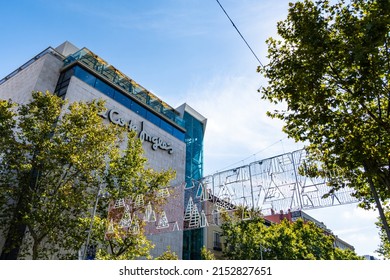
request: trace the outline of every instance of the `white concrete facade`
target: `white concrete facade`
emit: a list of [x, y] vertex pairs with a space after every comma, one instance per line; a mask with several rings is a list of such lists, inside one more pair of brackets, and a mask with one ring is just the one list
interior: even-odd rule
[[60, 74], [60, 70], [63, 64], [61, 60], [47, 52], [44, 56], [33, 62], [27, 67], [21, 70], [15, 75], [0, 85], [0, 99], [10, 99], [14, 102], [21, 104], [28, 102], [30, 100], [32, 91], [40, 91], [44, 92], [48, 91], [53, 92], [57, 83], [58, 78]]
[[[148, 134], [159, 137], [172, 146], [174, 151], [170, 154], [166, 151], [157, 149], [153, 150], [151, 143], [144, 141], [143, 145], [145, 156], [148, 160], [148, 165], [155, 170], [166, 170], [169, 168], [176, 171], [176, 178], [172, 181], [171, 186], [174, 186], [176, 190], [176, 196], [169, 199], [168, 205], [164, 208], [169, 222], [169, 228], [157, 229], [156, 224], [158, 221], [147, 224], [147, 231], [151, 234], [147, 237], [156, 245], [152, 253], [155, 257], [161, 255], [168, 247], [180, 257], [182, 254], [183, 238], [181, 222], [183, 218], [184, 196], [183, 197], [184, 187], [182, 184], [185, 180], [185, 165], [186, 147], [185, 143], [146, 120], [114, 100], [102, 94], [97, 90], [75, 77], [72, 77], [67, 90], [66, 98], [69, 103], [77, 101], [89, 101], [99, 99], [105, 99], [107, 110], [115, 109], [120, 117], [127, 121], [131, 120], [138, 128], [137, 134], [140, 133], [141, 122], [143, 122], [143, 128]], [[176, 227], [176, 221], [179, 225], [179, 231]], [[157, 214], [157, 220], [159, 219]]]
[[[165, 210], [166, 216], [169, 222], [169, 228], [159, 229], [156, 226], [158, 221], [146, 225], [150, 233], [149, 238], [156, 246], [152, 253], [155, 256], [162, 254], [168, 247], [180, 257], [182, 256], [183, 244], [183, 230], [182, 226], [184, 211], [184, 184], [186, 175], [186, 143], [160, 128], [124, 106], [116, 101], [108, 97], [79, 79], [73, 76], [69, 83], [65, 97], [69, 103], [76, 101], [88, 101], [101, 98], [106, 100], [106, 106], [108, 110], [114, 109], [116, 114], [127, 121], [131, 120], [138, 129], [136, 133], [140, 134], [141, 127], [150, 135], [161, 139], [172, 147], [172, 153], [162, 149], [153, 149], [152, 143], [144, 141], [143, 146], [148, 163], [150, 167], [156, 170], [165, 170], [169, 168], [176, 171], [176, 179], [173, 180], [171, 185], [176, 186], [176, 196], [170, 199], [169, 204]], [[0, 99], [10, 99], [14, 102], [21, 104], [27, 103], [31, 98], [32, 91], [44, 91], [54, 92], [63, 66], [63, 60], [65, 56], [74, 52], [78, 49], [68, 42], [66, 42], [55, 49], [50, 48], [48, 52], [34, 58], [2, 80], [0, 82]], [[4, 239], [0, 237], [0, 249], [3, 245]], [[202, 117], [205, 125], [206, 119]], [[181, 107], [183, 113], [185, 107]]]

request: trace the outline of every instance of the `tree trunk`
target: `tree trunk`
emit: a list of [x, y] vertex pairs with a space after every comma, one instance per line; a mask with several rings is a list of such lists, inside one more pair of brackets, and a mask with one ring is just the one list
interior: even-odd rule
[[6, 240], [1, 253], [0, 259], [3, 260], [16, 260], [18, 257], [23, 240], [26, 228], [26, 225], [22, 224], [14, 223], [10, 226], [7, 236]]
[[389, 225], [386, 218], [380, 199], [378, 194], [371, 176], [368, 171], [368, 168], [366, 164], [364, 164], [364, 168], [366, 172], [368, 175], [368, 181], [370, 188], [372, 194], [376, 204], [379, 213], [383, 228], [386, 233], [389, 243], [390, 241], [390, 230]]
[[21, 222], [27, 206], [27, 202], [23, 192], [22, 192], [20, 198], [18, 202], [8, 230], [7, 236], [1, 253], [0, 260], [16, 260], [18, 257], [25, 233], [27, 225]]
[[24, 216], [30, 212], [30, 208], [29, 204], [31, 200], [31, 192], [36, 189], [36, 185], [38, 178], [38, 172], [36, 168], [33, 168], [28, 178], [31, 179], [26, 183], [21, 183], [21, 189], [18, 200], [13, 217], [12, 217], [5, 242], [1, 253], [0, 260], [15, 260], [18, 258], [25, 234], [27, 225], [22, 222]]
[[35, 240], [34, 239], [32, 250], [32, 258], [33, 260], [37, 260], [38, 258], [39, 246], [40, 242], [38, 242]]

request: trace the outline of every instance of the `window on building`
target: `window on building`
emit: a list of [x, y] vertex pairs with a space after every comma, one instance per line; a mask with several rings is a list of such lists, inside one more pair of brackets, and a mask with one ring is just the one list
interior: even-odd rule
[[75, 72], [75, 76], [83, 81], [89, 85], [93, 87], [95, 86], [96, 78], [96, 77], [80, 67], [75, 66], [77, 67], [74, 68]]
[[220, 223], [220, 215], [219, 213], [215, 208], [212, 212], [213, 222], [215, 225], [219, 225]]
[[[134, 101], [128, 96], [120, 91], [114, 89], [110, 84], [103, 81], [102, 79], [98, 78], [80, 66], [77, 65], [61, 74], [55, 90], [58, 96], [65, 96], [70, 79], [73, 74], [75, 76], [87, 84], [93, 87], [107, 96], [113, 99], [154, 124], [166, 131], [180, 140], [185, 141], [185, 133], [175, 128], [170, 124], [162, 119], [156, 114], [150, 111], [141, 105]], [[134, 93], [136, 98], [137, 98], [146, 104], [150, 103], [149, 101], [149, 97], [143, 89], [139, 87], [133, 87], [130, 81], [123, 79], [117, 82], [117, 84], [130, 93]], [[148, 104], [156, 110], [156, 108], [163, 105], [156, 101], [152, 104]], [[162, 113], [174, 120], [174, 118], [165, 111], [160, 108]], [[107, 75], [114, 72], [109, 69], [105, 69]]]
[[134, 103], [129, 97], [122, 93], [118, 91], [115, 91], [114, 97], [114, 101], [115, 100], [121, 104], [128, 108], [130, 108], [132, 107], [132, 103]]
[[217, 251], [222, 251], [221, 236], [219, 232], [214, 232], [213, 235], [213, 249]]
[[147, 120], [148, 120], [157, 126], [160, 127], [160, 118], [151, 112], [149, 111], [145, 112], [147, 113], [146, 116]]
[[146, 118], [146, 109], [137, 103], [136, 102], [132, 102], [131, 106], [131, 110], [132, 110], [138, 114], [139, 115], [145, 118]]
[[102, 81], [99, 79], [97, 79], [95, 84], [95, 88], [106, 95], [110, 97], [113, 97], [114, 95], [114, 89], [106, 83]]

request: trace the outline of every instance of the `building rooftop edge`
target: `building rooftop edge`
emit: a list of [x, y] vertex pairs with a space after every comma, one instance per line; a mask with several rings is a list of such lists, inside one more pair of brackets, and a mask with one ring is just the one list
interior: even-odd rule
[[83, 47], [81, 49], [77, 47], [72, 43], [66, 40], [58, 46], [54, 48], [50, 46], [41, 52], [9, 74], [0, 80], [0, 85], [8, 80], [37, 60], [43, 56], [49, 53], [64, 61], [68, 57], [83, 49], [85, 49], [90, 52], [97, 57], [102, 61], [127, 78], [133, 83], [138, 86], [142, 88], [151, 97], [162, 104], [166, 108], [171, 110], [177, 113], [182, 116], [184, 115], [184, 112], [187, 112], [202, 123], [205, 129], [206, 128], [207, 120], [205, 117], [186, 103], [184, 103], [175, 109], [157, 96], [145, 88], [117, 69], [102, 59], [87, 48]]
[[34, 62], [42, 57], [47, 54], [50, 53], [55, 56], [62, 60], [66, 57], [64, 56], [54, 48], [49, 46], [50, 47], [48, 47], [35, 56], [22, 65], [0, 80], [0, 85], [2, 84], [29, 66]]
[[183, 116], [184, 112], [187, 112], [199, 121], [204, 124], [204, 129], [205, 129], [207, 122], [207, 118], [204, 117], [204, 116], [189, 105], [187, 103], [183, 103], [183, 104], [176, 108], [176, 110], [182, 114]]
[[64, 42], [55, 48], [55, 50], [61, 54], [65, 57], [74, 53], [81, 49], [75, 46], [75, 45], [68, 41], [66, 41]]

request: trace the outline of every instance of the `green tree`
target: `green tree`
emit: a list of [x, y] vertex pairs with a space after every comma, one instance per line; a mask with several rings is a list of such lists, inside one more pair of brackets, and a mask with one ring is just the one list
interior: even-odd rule
[[287, 105], [287, 108], [267, 113], [272, 117], [285, 121], [284, 131], [293, 139], [307, 143], [306, 150], [309, 158], [307, 172], [313, 176], [326, 176], [335, 171], [338, 178], [329, 182], [335, 189], [348, 185], [356, 190], [356, 196], [362, 200], [361, 206], [366, 208], [377, 207], [388, 240], [390, 237], [389, 226], [385, 218], [382, 205], [390, 199], [390, 80], [390, 2], [386, 0], [367, 0], [340, 1], [332, 6], [325, 0], [314, 2], [307, 0], [290, 5], [287, 19], [278, 23], [277, 29], [281, 39], [267, 39], [270, 63], [263, 68], [258, 69], [269, 81], [269, 85], [261, 90], [262, 97], [274, 103]]
[[[390, 244], [389, 239], [388, 239], [382, 223], [380, 219], [376, 224], [380, 231], [379, 233], [381, 242], [377, 251], [380, 255], [381, 255], [386, 259], [390, 259]], [[385, 215], [388, 222], [389, 224], [390, 222], [390, 208], [388, 205], [387, 208], [385, 210]]]
[[158, 260], [178, 260], [178, 257], [176, 253], [171, 251], [170, 247], [169, 249], [168, 247], [167, 251], [166, 251], [161, 255], [158, 257], [154, 259]]
[[[245, 207], [238, 207], [237, 210], [232, 213], [226, 212], [221, 212], [221, 217], [223, 222], [221, 226], [221, 235], [224, 244], [223, 251], [223, 256], [228, 259], [245, 260], [258, 259], [262, 259], [262, 249], [264, 246], [264, 238], [267, 228], [265, 221], [260, 212], [256, 210], [249, 210]], [[242, 218], [249, 215], [252, 219], [244, 219]]]
[[[96, 201], [98, 191], [105, 187], [114, 200], [118, 196], [122, 185], [131, 180], [131, 175], [139, 183], [140, 192], [145, 191], [147, 183], [159, 184], [163, 177], [174, 175], [158, 175], [149, 169], [143, 170], [145, 160], [134, 158], [136, 164], [128, 166], [128, 173], [123, 173], [124, 165], [129, 163], [131, 152], [126, 151], [121, 156], [120, 145], [128, 138], [128, 148], [141, 147], [133, 135], [126, 136], [120, 128], [111, 124], [106, 124], [98, 114], [105, 110], [104, 103], [100, 101], [84, 102], [76, 102], [68, 106], [64, 100], [50, 93], [33, 92], [31, 103], [17, 106], [10, 101], [0, 100], [0, 203], [0, 222], [1, 230], [6, 238], [1, 255], [1, 259], [12, 259], [28, 257], [35, 259], [45, 259], [49, 257], [62, 258], [75, 258], [86, 238], [86, 231], [89, 227], [91, 218], [90, 210]], [[137, 236], [143, 243], [148, 244], [140, 230]], [[135, 175], [139, 173], [147, 177], [142, 185], [141, 179]], [[101, 224], [107, 223], [102, 215], [102, 219], [96, 218]], [[133, 155], [140, 156], [138, 149]], [[125, 253], [130, 249], [124, 246]], [[142, 171], [130, 168], [141, 168]], [[114, 189], [114, 181], [118, 188]]]
[[237, 260], [255, 260], [259, 259], [276, 260], [321, 260], [344, 259], [362, 259], [351, 251], [346, 251], [333, 247], [334, 237], [328, 234], [311, 222], [304, 222], [301, 218], [292, 223], [285, 219], [280, 224], [273, 224], [266, 226], [264, 219], [260, 217], [256, 217], [252, 219], [244, 221], [229, 219], [221, 226], [224, 239], [225, 247], [223, 253], [226, 258]]
[[201, 259], [204, 260], [214, 260], [216, 259], [214, 254], [205, 247], [207, 246], [203, 246], [201, 250]]
[[344, 249], [344, 250], [339, 248], [335, 248], [334, 252], [334, 256], [333, 259], [336, 260], [364, 260], [364, 257], [360, 256], [359, 256], [354, 252], [348, 249]]
[[[146, 207], [153, 204], [154, 210], [158, 213], [162, 211], [162, 207], [166, 202], [166, 196], [160, 195], [160, 193], [164, 188], [168, 188], [168, 184], [175, 177], [175, 172], [171, 170], [164, 171], [156, 171], [147, 167], [147, 160], [143, 155], [143, 150], [141, 141], [137, 138], [134, 132], [129, 132], [127, 139], [127, 148], [121, 152], [118, 149], [111, 157], [110, 163], [107, 167], [104, 178], [104, 190], [102, 190], [106, 195], [99, 199], [97, 206], [98, 210], [95, 216], [92, 239], [94, 243], [98, 244], [97, 258], [108, 260], [133, 259], [141, 257], [151, 258], [148, 251], [154, 246], [147, 239], [144, 234], [144, 220]], [[113, 204], [121, 201], [126, 204], [114, 210]], [[169, 250], [162, 257], [173, 257], [173, 253]], [[169, 190], [173, 196], [173, 190]], [[88, 223], [91, 219], [87, 219]]]
[[[83, 233], [77, 226], [79, 217], [87, 211], [91, 201], [91, 194], [87, 188], [97, 187], [98, 182], [92, 172], [100, 173], [105, 167], [104, 158], [115, 143], [115, 134], [112, 127], [102, 125], [101, 119], [97, 114], [104, 108], [102, 102], [80, 103], [75, 103], [69, 106], [67, 112], [61, 116], [62, 109], [65, 104], [60, 98], [48, 93], [35, 92], [31, 102], [11, 110], [17, 105], [7, 101], [2, 101], [0, 130], [6, 133], [0, 148], [1, 162], [0, 182], [1, 186], [0, 196], [3, 203], [1, 207], [2, 216], [1, 223], [3, 231], [8, 233], [2, 252], [2, 258], [12, 258], [23, 257], [22, 253], [31, 255], [33, 259], [46, 258], [48, 253], [52, 254], [69, 245], [71, 236], [77, 240]], [[24, 252], [19, 249], [24, 242]]]
[[328, 260], [333, 258], [333, 244], [334, 240], [333, 236], [327, 235], [321, 228], [317, 227], [314, 223], [310, 222], [305, 223], [302, 219], [298, 219], [296, 222], [292, 223], [287, 220], [283, 220], [280, 224], [274, 224], [269, 227], [265, 236], [266, 244], [264, 256], [267, 259], [302, 260]]
[[231, 219], [229, 217], [221, 226], [222, 231], [221, 235], [223, 238], [224, 245], [223, 252], [223, 256], [228, 259], [239, 260], [252, 260], [261, 259], [265, 243], [264, 242], [264, 237], [267, 231], [267, 227], [264, 223], [264, 219], [260, 217], [255, 217], [250, 220], [240, 220], [235, 217]]

